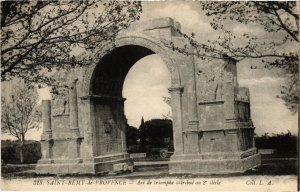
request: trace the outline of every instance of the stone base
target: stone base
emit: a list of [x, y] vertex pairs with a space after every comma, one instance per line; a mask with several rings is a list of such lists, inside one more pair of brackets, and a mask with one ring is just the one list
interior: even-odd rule
[[220, 158], [212, 159], [201, 159], [204, 157], [200, 154], [198, 158], [195, 157], [187, 159], [187, 157], [180, 159], [180, 157], [176, 156], [170, 160], [169, 165], [169, 174], [182, 174], [186, 173], [195, 174], [215, 174], [238, 173], [242, 173], [253, 168], [257, 167], [261, 165], [261, 155], [256, 153], [251, 155], [244, 158], [237, 159], [233, 158], [225, 159]]
[[133, 171], [133, 161], [128, 154], [119, 154], [115, 155], [111, 155], [103, 156], [96, 157], [92, 159], [72, 159], [68, 160], [58, 159], [43, 159], [39, 161], [36, 167], [36, 173], [39, 174], [104, 174], [114, 172]]

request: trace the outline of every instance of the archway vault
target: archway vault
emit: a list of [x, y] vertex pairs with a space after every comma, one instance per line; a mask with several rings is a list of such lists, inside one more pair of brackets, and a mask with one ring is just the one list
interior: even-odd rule
[[[180, 46], [189, 43], [177, 32], [181, 25], [170, 18], [163, 18], [133, 25], [118, 36], [114, 46], [107, 44], [99, 47], [99, 62], [90, 65], [82, 69], [77, 68], [62, 75], [68, 82], [61, 80], [61, 84], [68, 84], [68, 90], [63, 94], [53, 96], [52, 100], [43, 101], [43, 121], [44, 127], [41, 141], [43, 158], [39, 161], [36, 169], [38, 173], [66, 174], [73, 173], [105, 173], [111, 171], [133, 170], [133, 163], [126, 150], [124, 104], [122, 96], [123, 83], [127, 73], [134, 63], [143, 57], [153, 54], [158, 54], [169, 69], [171, 76], [171, 86], [169, 90], [171, 97], [172, 118], [173, 122], [174, 153], [169, 163], [169, 173], [196, 173], [243, 172], [260, 164], [260, 156], [257, 152], [253, 141], [254, 127], [251, 119], [250, 108], [249, 89], [238, 87], [236, 61], [230, 58], [203, 60], [192, 55], [185, 55], [174, 52], [165, 46], [163, 42], [171, 41]], [[192, 46], [187, 48], [192, 50]]]
[[[115, 50], [111, 44], [107, 44], [101, 47], [99, 53], [100, 62], [91, 65], [86, 69], [84, 77], [82, 81], [82, 96], [86, 96], [94, 94], [92, 85], [93, 85], [92, 81], [95, 80], [95, 73], [97, 73], [97, 67], [100, 71], [104, 65], [109, 65], [113, 63], [116, 67], [120, 68], [120, 66], [116, 63], [122, 63], [121, 68], [125, 74], [126, 75], [128, 71], [135, 62], [144, 57], [151, 54], [158, 54], [166, 65], [171, 75], [171, 87], [181, 87], [180, 74], [177, 64], [173, 61], [172, 57], [169, 52], [162, 43], [157, 40], [151, 39], [149, 37], [142, 35], [137, 36], [128, 36], [118, 37], [115, 42]], [[115, 57], [118, 53], [120, 57]]]

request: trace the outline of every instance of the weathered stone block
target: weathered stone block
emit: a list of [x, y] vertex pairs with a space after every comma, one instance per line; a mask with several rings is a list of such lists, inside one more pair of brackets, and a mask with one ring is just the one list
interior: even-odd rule
[[173, 174], [180, 173], [204, 174], [216, 174], [237, 173], [241, 173], [258, 166], [261, 164], [261, 159], [260, 154], [256, 154], [243, 159], [215, 159], [217, 158], [205, 160], [200, 159], [184, 160], [170, 161], [169, 166], [169, 173]]

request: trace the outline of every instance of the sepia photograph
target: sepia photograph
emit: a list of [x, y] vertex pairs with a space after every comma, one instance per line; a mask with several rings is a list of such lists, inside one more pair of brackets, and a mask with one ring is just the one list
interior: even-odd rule
[[1, 191], [223, 191], [294, 192], [299, 191], [299, 127], [298, 123], [299, 83], [299, 23], [300, 1], [170, 1], [89, 0], [85, 1], [67, 0], [58, 1], [50, 0], [1, 0]]

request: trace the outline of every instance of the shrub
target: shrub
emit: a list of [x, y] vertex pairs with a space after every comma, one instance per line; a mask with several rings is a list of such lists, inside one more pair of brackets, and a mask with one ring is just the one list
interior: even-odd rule
[[150, 153], [151, 149], [154, 148], [164, 148], [168, 147], [173, 144], [173, 130], [172, 121], [168, 119], [152, 119], [148, 121], [147, 121], [141, 125], [139, 129], [140, 147], [140, 151]]
[[257, 148], [260, 149], [276, 149], [276, 155], [280, 156], [289, 157], [296, 157], [297, 153], [297, 136], [292, 135], [289, 131], [288, 133], [274, 134], [271, 135], [273, 136], [269, 136], [268, 133], [258, 137], [255, 137], [255, 143]]
[[[3, 163], [9, 163], [16, 164], [20, 163], [20, 141], [13, 141], [7, 140], [5, 141], [1, 141], [1, 158]], [[23, 155], [24, 163], [28, 164], [29, 163], [37, 163], [37, 162], [41, 157], [41, 145], [39, 141], [33, 141], [29, 140], [24, 142], [23, 147]]]

